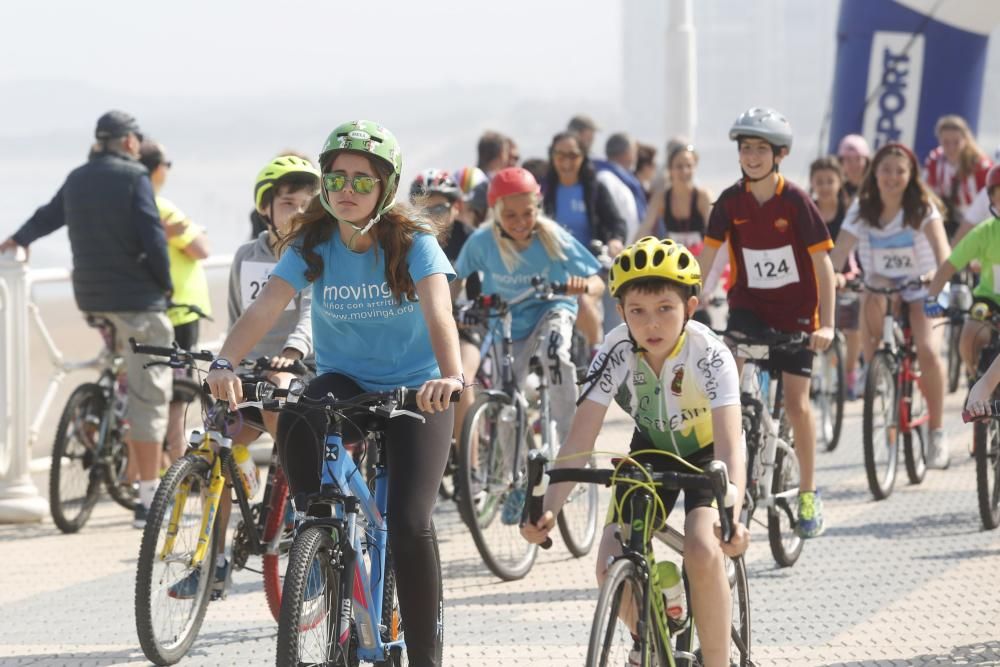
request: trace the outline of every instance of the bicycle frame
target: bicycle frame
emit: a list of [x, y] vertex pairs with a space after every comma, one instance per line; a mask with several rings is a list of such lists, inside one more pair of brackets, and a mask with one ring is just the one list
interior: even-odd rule
[[[342, 416], [334, 411], [330, 430], [325, 441], [320, 492], [306, 497], [308, 506], [318, 501], [333, 507], [333, 516], [329, 518], [305, 518], [301, 496], [293, 499], [296, 515], [297, 533], [311, 526], [321, 526], [342, 531], [339, 541], [343, 548], [343, 565], [338, 608], [337, 628], [346, 628], [337, 639], [342, 645], [350, 641], [350, 625], [342, 623], [345, 614], [354, 619], [357, 630], [358, 646], [357, 654], [360, 659], [373, 662], [386, 660], [391, 649], [403, 647], [403, 640], [383, 642], [379, 631], [382, 613], [388, 528], [385, 517], [388, 497], [387, 472], [380, 455], [377, 462], [374, 494], [370, 491], [365, 479], [353, 458], [345, 448], [342, 435]], [[367, 523], [364, 548], [358, 525], [359, 511]], [[379, 435], [374, 440], [380, 452], [382, 444]], [[368, 553], [371, 565], [361, 556]]]
[[908, 308], [908, 304], [901, 304], [900, 323], [897, 323], [892, 311], [892, 304], [889, 303], [883, 319], [881, 351], [887, 352], [896, 362], [895, 372], [896, 388], [898, 399], [895, 422], [901, 433], [908, 434], [929, 421], [929, 412], [914, 420], [911, 419], [912, 391], [905, 391], [906, 388], [916, 381], [919, 390], [920, 373], [913, 370], [913, 363], [916, 358]]
[[[745, 510], [750, 518], [757, 508], [772, 509], [781, 500], [791, 502], [797, 498], [799, 490], [797, 486], [774, 495], [771, 491], [778, 449], [792, 456], [792, 449], [779, 431], [783, 382], [780, 373], [777, 378], [773, 404], [770, 397], [771, 374], [766, 362], [769, 358], [769, 346], [742, 345], [738, 347], [745, 352], [746, 359], [741, 380], [741, 403], [746, 407], [755, 408], [759, 419], [760, 437], [760, 446], [756, 448], [748, 441], [748, 473]], [[755, 376], [760, 379], [754, 383]]]

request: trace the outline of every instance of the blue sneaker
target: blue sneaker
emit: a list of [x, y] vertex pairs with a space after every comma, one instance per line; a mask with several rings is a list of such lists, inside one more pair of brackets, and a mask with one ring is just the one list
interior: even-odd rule
[[526, 496], [526, 490], [521, 486], [510, 491], [504, 500], [501, 512], [501, 520], [504, 525], [512, 526], [520, 523]]
[[799, 511], [796, 532], [801, 538], [806, 539], [821, 536], [825, 529], [823, 514], [823, 508], [819, 491], [813, 492], [800, 492], [799, 497]]
[[[200, 569], [191, 572], [183, 579], [171, 586], [168, 590], [169, 597], [182, 600], [193, 599], [198, 591], [200, 580]], [[226, 594], [226, 584], [229, 574], [230, 564], [228, 560], [222, 565], [216, 566], [214, 580], [212, 586], [212, 600], [223, 599]]]

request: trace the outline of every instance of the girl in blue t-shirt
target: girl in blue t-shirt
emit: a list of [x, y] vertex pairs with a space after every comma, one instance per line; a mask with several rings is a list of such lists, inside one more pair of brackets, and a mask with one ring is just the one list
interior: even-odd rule
[[[387, 430], [389, 547], [404, 558], [393, 559], [398, 595], [407, 630], [405, 637], [409, 665], [439, 665], [442, 644], [437, 629], [441, 570], [430, 517], [449, 452], [454, 414], [449, 404], [451, 393], [464, 390], [457, 331], [452, 314], [448, 282], [455, 274], [432, 230], [433, 221], [415, 219], [394, 203], [403, 160], [393, 134], [375, 123], [363, 120], [342, 124], [330, 134], [321, 153], [322, 191], [301, 216], [296, 216], [285, 251], [262, 292], [232, 328], [207, 378], [213, 394], [235, 404], [241, 397], [241, 386], [228, 360], [240, 360], [271, 327], [298, 290], [311, 289], [313, 334], [318, 372], [305, 394], [317, 398], [331, 392], [339, 398], [401, 386], [418, 387], [417, 404], [427, 421], [391, 420]], [[302, 415], [284, 413], [279, 422], [279, 454], [293, 494], [319, 491], [322, 437], [326, 429], [326, 417], [313, 411]], [[344, 440], [359, 439], [362, 435], [347, 427]]]
[[[455, 264], [458, 275], [463, 279], [478, 271], [483, 273], [482, 291], [510, 300], [531, 286], [534, 276], [543, 276], [546, 281], [567, 284], [567, 295], [600, 295], [604, 284], [597, 274], [600, 265], [591, 253], [567, 232], [541, 213], [539, 185], [530, 172], [517, 166], [498, 171], [489, 184], [488, 201], [495, 220], [478, 229], [466, 242]], [[575, 409], [576, 391], [575, 366], [569, 354], [577, 311], [577, 300], [571, 297], [544, 301], [530, 299], [512, 307], [512, 336], [514, 340], [515, 376], [524, 379], [531, 356], [539, 355], [549, 382], [552, 414], [560, 441], [564, 438]]]

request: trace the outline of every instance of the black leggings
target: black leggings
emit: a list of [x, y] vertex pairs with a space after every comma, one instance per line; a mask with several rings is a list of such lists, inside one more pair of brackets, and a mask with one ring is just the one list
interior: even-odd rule
[[[440, 585], [440, 565], [431, 517], [449, 453], [454, 417], [453, 408], [443, 413], [423, 413], [425, 424], [403, 417], [389, 421], [385, 434], [388, 486], [387, 520], [401, 614], [406, 627], [405, 638], [408, 657], [412, 667], [436, 667], [440, 641], [437, 625]], [[279, 456], [292, 493], [319, 491], [323, 439], [317, 437], [326, 432], [326, 418], [320, 411], [309, 411], [304, 419], [295, 413], [283, 412], [278, 423]], [[339, 398], [349, 398], [363, 391], [354, 381], [343, 375], [331, 373], [313, 378], [305, 392], [307, 396], [317, 398], [331, 392]], [[345, 424], [344, 437], [346, 442], [360, 439], [361, 433]]]

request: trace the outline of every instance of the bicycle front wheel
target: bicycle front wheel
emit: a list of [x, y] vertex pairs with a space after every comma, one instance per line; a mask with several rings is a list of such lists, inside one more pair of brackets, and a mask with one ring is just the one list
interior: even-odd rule
[[98, 458], [101, 421], [106, 409], [106, 401], [103, 388], [96, 384], [89, 383], [78, 386], [70, 396], [60, 418], [53, 446], [49, 478], [49, 499], [51, 515], [56, 526], [64, 533], [75, 533], [85, 524], [97, 502], [104, 477], [100, 470], [101, 463]]
[[983, 528], [993, 530], [1000, 524], [1000, 422], [994, 419], [974, 423], [974, 454], [976, 462], [977, 491], [979, 510]]
[[[608, 570], [600, 591], [589, 640], [586, 667], [617, 667], [630, 664], [630, 654], [635, 644], [628, 624], [622, 620], [622, 615], [631, 620], [631, 625], [636, 626], [646, 588], [634, 562], [623, 557], [613, 563]], [[641, 638], [639, 645], [640, 653], [644, 653], [640, 664], [652, 667], [664, 667], [671, 663], [666, 653], [669, 649], [665, 648], [656, 634], [655, 628], [657, 624], [651, 619], [645, 619], [646, 636]]]
[[817, 443], [822, 445], [826, 451], [833, 451], [839, 443], [842, 428], [844, 404], [846, 396], [844, 354], [842, 337], [838, 335], [824, 353], [816, 355], [813, 376], [813, 386], [811, 391], [817, 428]]
[[262, 557], [262, 566], [265, 594], [268, 606], [275, 621], [279, 621], [284, 577], [287, 566], [287, 557], [292, 539], [291, 527], [286, 522], [286, 513], [289, 505], [287, 480], [281, 466], [276, 466], [274, 472], [274, 480], [270, 490], [269, 508], [266, 521], [262, 533], [262, 541], [266, 549]]
[[340, 565], [334, 531], [329, 528], [313, 527], [305, 530], [296, 537], [291, 549], [282, 600], [277, 639], [277, 667], [303, 667], [307, 665], [356, 665], [356, 661], [351, 662], [351, 632], [338, 633], [340, 601]]
[[158, 665], [174, 664], [185, 655], [196, 637], [203, 620], [215, 580], [215, 561], [218, 544], [214, 522], [206, 527], [209, 544], [202, 561], [195, 565], [192, 561], [200, 538], [206, 508], [210, 471], [210, 465], [204, 458], [189, 456], [176, 461], [162, 479], [148, 513], [137, 564], [135, 598], [135, 614], [138, 637], [145, 656]]
[[[924, 479], [927, 473], [926, 454], [926, 440], [928, 412], [928, 405], [923, 392], [917, 383], [910, 381], [904, 388], [904, 402], [908, 400], [909, 408], [909, 423], [920, 422], [919, 424], [911, 427], [903, 436], [903, 446], [905, 467], [910, 484], [920, 484]], [[913, 370], [917, 370], [915, 359]]]
[[767, 519], [769, 542], [773, 557], [780, 567], [789, 567], [794, 565], [801, 553], [803, 541], [796, 531], [797, 519], [797, 498], [800, 481], [800, 467], [794, 449], [777, 448], [771, 490], [775, 504], [768, 509]]
[[886, 499], [892, 492], [896, 478], [899, 452], [898, 403], [895, 362], [889, 353], [880, 350], [873, 357], [867, 371], [863, 410], [863, 442], [865, 467], [870, 491], [876, 500]]
[[[568, 497], [558, 516], [557, 521], [561, 536], [571, 554], [577, 558], [585, 556], [591, 549], [595, 540], [598, 528], [598, 487], [594, 484], [577, 484]], [[593, 467], [593, 460], [587, 464]]]
[[516, 443], [517, 432], [526, 433], [523, 416], [518, 430], [517, 411], [506, 401], [498, 397], [481, 394], [470, 408], [464, 420], [459, 461], [459, 508], [484, 562], [493, 574], [506, 581], [520, 579], [529, 572], [536, 558], [538, 547], [521, 538], [519, 525], [525, 498], [527, 474], [526, 442]]
[[948, 324], [948, 333], [946, 337], [947, 345], [946, 355], [947, 361], [947, 369], [948, 393], [954, 393], [958, 388], [961, 375], [961, 368], [962, 364], [959, 344], [961, 335], [962, 323], [952, 322]]

